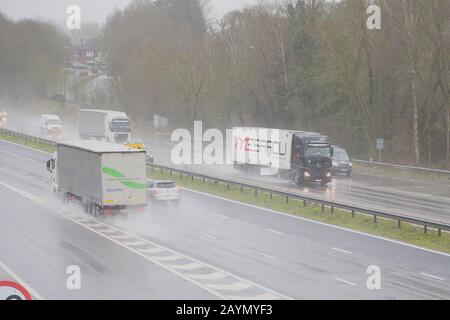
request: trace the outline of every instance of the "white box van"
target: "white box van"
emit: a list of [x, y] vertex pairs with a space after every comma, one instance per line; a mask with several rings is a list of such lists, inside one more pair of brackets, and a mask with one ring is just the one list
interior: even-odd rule
[[62, 133], [63, 127], [62, 128], [62, 123], [58, 115], [43, 114], [42, 116], [41, 114], [41, 119], [40, 130], [42, 134], [45, 134], [51, 136], [59, 137]]

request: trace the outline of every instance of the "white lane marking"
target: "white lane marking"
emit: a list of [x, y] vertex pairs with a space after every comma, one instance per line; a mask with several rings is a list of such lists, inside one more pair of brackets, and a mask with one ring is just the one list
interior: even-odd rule
[[[82, 223], [58, 211], [53, 209], [54, 208], [50, 204], [45, 202], [41, 199], [27, 192], [6, 184], [0, 181], [0, 185], [1, 185], [10, 190], [17, 193], [56, 214], [86, 229], [91, 231], [108, 240], [138, 255], [144, 259], [157, 265], [164, 269], [169, 271], [193, 284], [199, 287], [216, 296], [221, 299], [227, 300], [228, 298], [222, 294], [211, 289], [199, 282], [194, 279], [190, 278], [186, 276], [182, 273], [174, 269], [169, 268], [165, 264], [158, 261], [130, 247], [125, 245], [109, 236], [103, 234], [94, 229], [89, 227]], [[106, 227], [112, 227], [108, 225], [104, 224]], [[271, 291], [269, 288], [265, 291]], [[287, 297], [285, 299], [293, 299]], [[144, 239], [138, 238], [142, 241]], [[281, 297], [285, 297], [284, 296], [280, 294]], [[116, 230], [122, 232], [124, 231]]]
[[441, 277], [440, 277], [425, 273], [421, 272], [420, 273], [421, 275], [435, 279], [443, 281], [446, 279]]
[[264, 257], [271, 259], [276, 259], [275, 257], [261, 252], [256, 252], [256, 254], [257, 254]]
[[212, 240], [216, 239], [216, 237], [212, 235], [205, 233], [199, 233], [200, 235], [204, 237], [210, 239], [214, 239]]
[[165, 223], [169, 221], [168, 220], [163, 218], [158, 217], [157, 220], [158, 220]]
[[136, 241], [123, 241], [123, 245], [124, 244], [128, 246], [141, 246], [146, 245], [146, 243], [142, 241], [138, 240]]
[[231, 220], [231, 218], [227, 216], [219, 214], [217, 214], [217, 216], [223, 219], [227, 220]]
[[103, 227], [101, 224], [95, 223], [85, 223], [86, 225], [92, 228], [96, 228]]
[[32, 296], [38, 300], [44, 300], [44, 298], [33, 289], [24, 281], [16, 274], [4, 264], [4, 263], [0, 261], [0, 269], [2, 269], [6, 271], [13, 279], [27, 290]]
[[[115, 235], [109, 236], [112, 238], [118, 240], [126, 240], [132, 238], [131, 236], [124, 234], [120, 234], [122, 235]], [[87, 224], [83, 224], [86, 225], [87, 227]]]
[[239, 291], [253, 287], [249, 284], [244, 282], [234, 282], [236, 283], [229, 284], [223, 285], [225, 284], [206, 284], [206, 286], [214, 290], [233, 291]]
[[[54, 213], [87, 229], [97, 234], [102, 237], [111, 241], [122, 247], [163, 268], [171, 272], [193, 284], [222, 299], [229, 299], [228, 297], [209, 288], [208, 287], [192, 278], [190, 278], [178, 271], [170, 268], [165, 264], [157, 260], [150, 256], [146, 255], [131, 247], [127, 246], [107, 235], [101, 233], [94, 229], [87, 226], [82, 223], [75, 220], [59, 211], [54, 209], [54, 205], [44, 200], [25, 191], [16, 188], [0, 181], [0, 185], [2, 185], [6, 188], [17, 193]], [[179, 253], [162, 245], [150, 241], [138, 236], [133, 235], [125, 231], [107, 224], [92, 219], [108, 228], [114, 229], [123, 234], [143, 241], [155, 247], [159, 247], [165, 251], [178, 255], [184, 258], [201, 264], [205, 267], [222, 273], [232, 278], [249, 284], [250, 285], [263, 291], [272, 293], [280, 297], [281, 299], [292, 300], [292, 298], [286, 295], [236, 275], [207, 263], [184, 254]]]
[[223, 273], [219, 272], [212, 272], [214, 273], [204, 274], [190, 274], [186, 275], [194, 279], [201, 280], [218, 280], [227, 277], [227, 275]]
[[109, 234], [116, 233], [116, 230], [110, 229], [111, 228], [108, 228], [104, 229], [97, 229], [97, 231], [102, 233], [105, 234]]
[[150, 248], [148, 249], [136, 249], [139, 251], [143, 253], [151, 253], [151, 254], [163, 252], [164, 250], [160, 248]]
[[204, 267], [200, 264], [196, 263], [189, 263], [191, 264], [177, 265], [169, 265], [169, 267], [178, 270], [194, 270], [199, 269]]
[[270, 293], [260, 295], [251, 297], [239, 296], [227, 296], [232, 300], [279, 300], [279, 297]]
[[346, 280], [336, 277], [333, 278], [336, 280], [352, 286], [357, 286], [356, 284]]
[[170, 254], [172, 255], [162, 256], [153, 256], [152, 258], [159, 261], [177, 261], [182, 259], [184, 258], [180, 256], [175, 254]]
[[337, 251], [347, 254], [353, 254], [351, 253], [353, 252], [349, 251], [335, 247], [334, 247], [331, 249]]
[[279, 231], [268, 228], [266, 228], [266, 231], [276, 234], [281, 235], [285, 234]]
[[187, 192], [196, 193], [208, 197], [213, 198], [232, 203], [239, 205], [253, 208], [265, 213], [272, 214], [281, 215], [293, 219], [301, 220], [307, 222], [327, 227], [360, 235], [368, 237], [375, 239], [389, 242], [423, 251], [440, 255], [450, 257], [450, 254], [445, 253], [434, 250], [421, 247], [403, 242], [391, 239], [354, 230], [347, 228], [329, 224], [322, 222], [313, 220], [298, 216], [293, 215], [286, 213], [273, 210], [241, 202], [202, 192], [187, 188], [179, 187]]

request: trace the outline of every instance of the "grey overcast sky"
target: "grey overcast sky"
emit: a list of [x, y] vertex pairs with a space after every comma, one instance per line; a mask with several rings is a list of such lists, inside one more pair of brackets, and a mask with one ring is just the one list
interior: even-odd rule
[[[67, 17], [66, 10], [69, 5], [74, 4], [78, 5], [81, 9], [82, 21], [95, 22], [103, 23], [108, 15], [116, 9], [122, 9], [132, 2], [132, 0], [0, 0], [0, 11], [15, 20], [25, 18], [39, 18], [47, 20], [62, 21]], [[234, 9], [240, 9], [246, 5], [256, 4], [258, 0], [209, 0], [212, 11], [211, 14], [215, 17], [220, 17], [224, 14]]]

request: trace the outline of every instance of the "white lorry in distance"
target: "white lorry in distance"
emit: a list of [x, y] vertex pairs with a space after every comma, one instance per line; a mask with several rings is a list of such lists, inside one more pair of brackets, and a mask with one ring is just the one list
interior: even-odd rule
[[2, 105], [1, 100], [0, 103], [0, 126], [6, 125], [7, 119], [7, 112]]
[[331, 170], [332, 164], [333, 149], [327, 137], [318, 133], [301, 131], [261, 128], [233, 128], [233, 162], [236, 169], [244, 171], [248, 173], [257, 173], [263, 175], [277, 175], [280, 177], [286, 176], [293, 180], [298, 185], [309, 182], [319, 181], [324, 185], [330, 182], [332, 178]]
[[120, 144], [124, 144], [130, 141], [132, 128], [131, 127], [131, 122], [126, 113], [117, 111], [88, 109], [79, 109], [78, 115], [79, 139], [90, 139], [101, 140], [109, 142], [114, 142]]
[[40, 126], [40, 130], [41, 134], [45, 134], [49, 136], [56, 137], [60, 137], [62, 133], [63, 129], [61, 120], [59, 116], [58, 115], [46, 114], [42, 114], [41, 117]]
[[47, 162], [47, 169], [51, 174], [53, 193], [66, 202], [71, 201], [78, 201], [83, 205], [85, 212], [94, 216], [143, 211], [147, 205], [147, 188], [145, 151], [131, 148], [122, 145], [92, 140], [77, 140], [58, 143], [57, 150], [52, 159]]

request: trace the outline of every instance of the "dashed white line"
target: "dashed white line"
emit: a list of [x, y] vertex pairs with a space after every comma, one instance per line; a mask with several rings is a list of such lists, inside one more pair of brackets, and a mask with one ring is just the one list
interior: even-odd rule
[[259, 255], [270, 259], [276, 259], [275, 257], [264, 253], [259, 252], [255, 252]]
[[121, 234], [119, 235], [115, 235], [109, 236], [112, 238], [118, 240], [124, 240], [129, 239], [132, 237], [130, 236], [125, 234]]
[[421, 275], [435, 279], [443, 281], [446, 279], [441, 277], [440, 277], [425, 273], [421, 272], [420, 273]]
[[157, 257], [156, 256], [152, 257], [154, 259], [160, 261], [175, 261], [183, 259], [181, 256], [174, 254], [170, 255]]
[[156, 248], [140, 249], [136, 249], [140, 252], [145, 253], [151, 253], [151, 254], [163, 252], [164, 250], [160, 248], [154, 247]]
[[200, 264], [196, 263], [188, 263], [190, 264], [178, 265], [169, 265], [169, 267], [178, 270], [194, 270], [199, 269], [204, 267]]
[[147, 245], [145, 244], [147, 243], [142, 241], [139, 240], [135, 241], [125, 241], [122, 243], [128, 246], [140, 246]]
[[336, 280], [352, 286], [357, 286], [356, 284], [346, 280], [336, 277], [333, 278]]
[[200, 233], [200, 235], [204, 237], [210, 239], [214, 239], [212, 240], [216, 239], [216, 237], [212, 235], [205, 233]]
[[236, 291], [238, 291], [252, 287], [250, 284], [243, 282], [235, 282], [235, 283], [223, 285], [224, 284], [207, 284], [206, 286], [214, 290]]
[[164, 223], [168, 222], [168, 220], [163, 218], [158, 217], [157, 220], [158, 220]]
[[231, 218], [227, 216], [219, 214], [217, 214], [217, 216], [223, 219], [230, 220]]
[[347, 254], [352, 254], [352, 252], [347, 250], [342, 249], [335, 247], [334, 247], [331, 249], [337, 251]]
[[188, 274], [187, 276], [193, 279], [200, 280], [218, 280], [227, 277], [227, 275], [223, 273], [219, 272], [212, 272], [214, 273], [204, 274]]
[[267, 227], [266, 231], [276, 234], [281, 235], [283, 235], [283, 233], [279, 231], [268, 228]]

